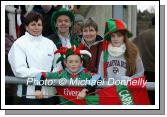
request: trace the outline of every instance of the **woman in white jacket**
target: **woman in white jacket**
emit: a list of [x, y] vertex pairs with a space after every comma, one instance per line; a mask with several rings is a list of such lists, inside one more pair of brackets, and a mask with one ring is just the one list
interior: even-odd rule
[[[57, 71], [62, 69], [61, 63], [56, 64], [52, 64], [57, 60], [58, 56], [54, 56], [54, 52], [58, 49], [57, 48], [54, 43], [50, 40], [42, 36], [42, 28], [43, 30], [42, 21], [42, 16], [39, 14], [34, 12], [30, 12], [25, 18], [26, 31], [25, 35], [22, 36], [15, 41], [10, 50], [8, 55], [8, 59], [11, 66], [13, 72], [16, 77], [25, 78], [34, 78], [37, 73], [41, 72], [48, 71], [48, 72], [52, 70]], [[54, 88], [50, 87], [42, 86], [42, 91], [43, 99], [40, 100], [35, 98], [35, 86], [33, 85], [18, 85], [17, 96], [21, 97], [21, 104], [25, 104], [23, 105], [30, 104], [38, 104], [36, 105], [45, 104], [55, 104], [56, 99], [55, 101], [54, 97], [55, 93], [56, 93]]]

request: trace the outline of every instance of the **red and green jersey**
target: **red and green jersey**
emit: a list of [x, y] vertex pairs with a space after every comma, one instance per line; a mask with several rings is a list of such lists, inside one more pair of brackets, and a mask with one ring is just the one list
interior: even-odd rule
[[[71, 80], [72, 77], [72, 80], [90, 80], [90, 79], [94, 74], [90, 72], [86, 69], [82, 67], [81, 67], [79, 71], [75, 74], [69, 73], [71, 72], [67, 69], [57, 72], [42, 72], [42, 75], [47, 79], [59, 79], [64, 78], [68, 80]], [[62, 87], [58, 86], [60, 87], [56, 87], [56, 90], [59, 96], [60, 95], [63, 97], [60, 97], [60, 104], [67, 104], [65, 105], [71, 104], [69, 105], [73, 104], [77, 104], [81, 105], [86, 103], [84, 99], [82, 100], [78, 100], [77, 97], [78, 93], [84, 88], [76, 87]]]

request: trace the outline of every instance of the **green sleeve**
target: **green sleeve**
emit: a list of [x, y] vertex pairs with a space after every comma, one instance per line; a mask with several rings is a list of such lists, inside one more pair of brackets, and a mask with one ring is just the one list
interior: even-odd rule
[[46, 72], [46, 77], [49, 79], [59, 79], [59, 73], [57, 72]]

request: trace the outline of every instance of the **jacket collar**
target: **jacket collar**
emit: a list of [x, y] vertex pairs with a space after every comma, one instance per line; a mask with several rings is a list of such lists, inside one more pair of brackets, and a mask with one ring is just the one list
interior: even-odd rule
[[97, 44], [103, 41], [103, 38], [99, 35], [97, 35], [96, 38], [95, 42], [90, 45], [88, 45], [83, 37], [82, 38], [81, 44], [82, 42], [86, 47], [90, 49], [91, 47], [92, 46]]
[[25, 32], [25, 36], [27, 36], [29, 40], [30, 39], [34, 40], [38, 40], [42, 39], [42, 34], [38, 36], [34, 36], [29, 33], [30, 32]]
[[83, 69], [83, 66], [81, 66], [76, 73], [73, 73], [67, 68], [64, 69], [70, 74], [74, 74], [72, 75], [77, 74], [78, 74], [83, 71], [84, 67]]

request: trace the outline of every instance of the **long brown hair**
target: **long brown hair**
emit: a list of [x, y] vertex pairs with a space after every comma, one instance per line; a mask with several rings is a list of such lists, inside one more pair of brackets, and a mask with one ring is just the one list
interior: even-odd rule
[[129, 40], [126, 34], [127, 34], [125, 30], [120, 30], [113, 33], [117, 33], [119, 35], [123, 35], [124, 37], [124, 42], [126, 46], [125, 56], [126, 62], [126, 67], [127, 71], [126, 74], [127, 76], [131, 76], [135, 74], [136, 70], [136, 60], [137, 56], [139, 53], [137, 46], [134, 44], [133, 43], [133, 42]]
[[135, 44], [132, 43], [134, 42], [132, 42], [125, 36], [124, 40], [126, 47], [125, 55], [126, 63], [127, 72], [126, 73], [127, 76], [131, 76], [135, 74], [136, 70], [136, 59], [139, 52], [138, 53], [138, 49]]

